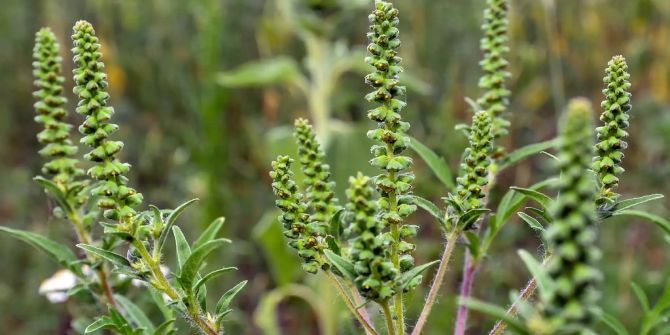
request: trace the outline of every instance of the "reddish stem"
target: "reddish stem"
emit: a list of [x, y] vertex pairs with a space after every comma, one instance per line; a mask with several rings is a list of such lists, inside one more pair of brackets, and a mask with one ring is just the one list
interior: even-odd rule
[[[472, 257], [468, 251], [465, 257], [463, 274], [460, 291], [460, 300], [466, 299], [471, 296], [472, 285], [475, 271], [478, 263], [473, 263]], [[459, 303], [457, 314], [455, 330], [453, 335], [464, 335], [466, 327], [468, 315], [468, 309], [463, 303]]]

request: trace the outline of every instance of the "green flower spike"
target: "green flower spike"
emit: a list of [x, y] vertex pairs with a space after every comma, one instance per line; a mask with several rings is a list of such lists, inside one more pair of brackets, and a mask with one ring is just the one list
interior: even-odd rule
[[99, 196], [98, 206], [104, 210], [104, 216], [109, 219], [116, 220], [127, 220], [136, 215], [134, 208], [143, 201], [142, 195], [127, 185], [128, 179], [123, 175], [129, 171], [130, 165], [119, 161], [116, 157], [123, 147], [123, 142], [110, 140], [109, 136], [119, 129], [117, 125], [109, 122], [114, 112], [113, 108], [107, 105], [109, 95], [106, 91], [107, 86], [106, 75], [103, 70], [105, 65], [100, 60], [101, 56], [100, 45], [91, 24], [85, 21], [79, 21], [74, 25], [72, 38], [74, 45], [73, 50], [75, 67], [73, 71], [75, 85], [74, 92], [80, 99], [76, 111], [86, 117], [84, 123], [79, 127], [79, 131], [84, 135], [80, 142], [93, 148], [84, 158], [97, 164], [88, 170], [88, 174], [94, 179], [100, 181], [91, 191], [93, 195]]
[[303, 195], [298, 192], [298, 188], [296, 184], [293, 180], [293, 174], [290, 169], [293, 160], [287, 156], [279, 156], [272, 164], [273, 169], [270, 173], [270, 177], [274, 180], [272, 184], [273, 191], [278, 198], [275, 205], [283, 212], [278, 218], [284, 229], [284, 235], [291, 240], [288, 245], [298, 250], [298, 254], [303, 260], [303, 269], [309, 273], [317, 273], [320, 265], [317, 259], [323, 247], [320, 243], [316, 236], [313, 236], [314, 230], [310, 223], [310, 216], [306, 213], [307, 209], [307, 205], [303, 201]]
[[64, 78], [61, 74], [62, 59], [59, 55], [59, 45], [52, 31], [48, 28], [43, 28], [36, 33], [35, 46], [33, 52], [33, 73], [37, 90], [32, 94], [37, 100], [34, 106], [37, 115], [35, 121], [44, 125], [44, 129], [37, 136], [39, 143], [45, 146], [38, 152], [42, 156], [50, 160], [43, 165], [42, 173], [52, 177], [53, 181], [68, 195], [76, 194], [82, 187], [82, 183], [74, 181], [76, 177], [83, 175], [83, 170], [76, 167], [78, 160], [71, 157], [79, 151], [69, 138], [72, 125], [64, 121], [67, 116], [67, 112], [63, 107], [67, 100], [62, 96]]
[[[488, 184], [489, 168], [491, 164], [491, 156], [493, 148], [493, 140], [491, 120], [491, 116], [486, 110], [479, 110], [473, 117], [473, 123], [469, 133], [469, 146], [464, 153], [464, 159], [461, 165], [461, 176], [457, 178], [457, 185], [456, 196], [452, 197], [463, 211], [484, 207], [483, 199], [487, 193], [485, 189]], [[467, 229], [472, 227], [463, 227]]]
[[[508, 99], [510, 92], [505, 85], [505, 80], [512, 75], [507, 70], [509, 63], [503, 56], [509, 52], [508, 41], [508, 11], [509, 5], [508, 0], [487, 0], [487, 8], [484, 12], [484, 23], [482, 27], [484, 35], [480, 42], [480, 47], [484, 54], [484, 59], [479, 63], [484, 73], [479, 82], [479, 87], [485, 90], [483, 96], [479, 98], [477, 102], [480, 108], [490, 113], [492, 117], [492, 132], [495, 139], [507, 134], [507, 129], [510, 124], [503, 116], [509, 103]], [[499, 157], [503, 152], [503, 147], [496, 147], [494, 156]]]
[[615, 56], [609, 61], [604, 80], [606, 87], [603, 91], [606, 98], [601, 105], [604, 110], [600, 118], [604, 125], [596, 129], [598, 142], [595, 146], [596, 153], [592, 167], [597, 174], [600, 182], [600, 194], [596, 202], [600, 205], [613, 202], [620, 196], [614, 190], [618, 185], [619, 180], [617, 176], [625, 170], [620, 166], [624, 156], [623, 152], [627, 147], [627, 143], [623, 140], [629, 135], [626, 131], [629, 125], [629, 112], [631, 108], [631, 98], [628, 68], [624, 56]]
[[346, 192], [348, 201], [346, 208], [352, 220], [345, 233], [350, 236], [350, 253], [351, 259], [354, 264], [354, 270], [356, 274], [355, 283], [358, 289], [365, 298], [376, 301], [384, 301], [395, 294], [395, 282], [398, 272], [391, 261], [391, 255], [389, 247], [390, 241], [384, 237], [382, 224], [375, 217], [378, 208], [372, 198], [372, 190], [369, 177], [363, 175], [359, 172], [357, 176], [349, 179], [350, 186]]
[[577, 334], [595, 334], [588, 328], [594, 316], [590, 313], [590, 307], [594, 307], [598, 296], [596, 285], [602, 276], [595, 265], [601, 254], [596, 246], [595, 207], [594, 203], [595, 193], [592, 176], [588, 171], [593, 150], [593, 130], [592, 111], [590, 103], [584, 99], [575, 99], [570, 102], [561, 129], [561, 146], [558, 166], [561, 172], [561, 179], [558, 187], [559, 197], [550, 210], [554, 221], [545, 234], [548, 245], [553, 254], [547, 268], [548, 274], [554, 283], [553, 288], [545, 298], [544, 305], [546, 315], [554, 328], [573, 327], [580, 330]]
[[370, 26], [368, 51], [371, 55], [364, 60], [375, 68], [375, 72], [366, 76], [365, 81], [375, 89], [365, 97], [368, 101], [378, 103], [380, 106], [369, 111], [368, 118], [379, 123], [379, 128], [368, 132], [368, 137], [381, 143], [372, 147], [371, 151], [375, 157], [370, 161], [372, 165], [382, 169], [386, 172], [375, 177], [374, 181], [377, 187], [381, 191], [379, 220], [390, 227], [395, 241], [393, 247], [401, 257], [393, 262], [402, 272], [413, 266], [414, 261], [410, 253], [415, 249], [414, 245], [403, 240], [416, 234], [416, 226], [402, 225], [403, 220], [417, 209], [410, 196], [414, 175], [409, 169], [412, 163], [412, 159], [401, 154], [408, 146], [409, 138], [405, 133], [410, 127], [409, 123], [403, 122], [400, 113], [406, 103], [399, 99], [405, 95], [405, 87], [399, 85], [399, 74], [403, 71], [399, 65], [401, 59], [396, 52], [400, 45], [398, 25], [398, 10], [389, 2], [376, 0], [374, 12], [369, 16]]
[[315, 224], [315, 228], [318, 228], [319, 235], [325, 236], [328, 231], [331, 217], [338, 209], [337, 200], [334, 196], [334, 182], [329, 181], [331, 174], [329, 165], [323, 162], [324, 153], [312, 127], [306, 119], [297, 119], [295, 122], [295, 131], [294, 135], [298, 144], [298, 151], [299, 159], [302, 171], [305, 176], [306, 192], [306, 199], [313, 212], [311, 219]]

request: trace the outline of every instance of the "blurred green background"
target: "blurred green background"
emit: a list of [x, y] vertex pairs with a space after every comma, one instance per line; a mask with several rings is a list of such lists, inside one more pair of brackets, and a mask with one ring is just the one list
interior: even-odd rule
[[[365, 130], [374, 126], [365, 116], [363, 72], [369, 2], [365, 0], [56, 0], [3, 0], [0, 12], [0, 192], [0, 224], [40, 232], [63, 241], [74, 237], [67, 225], [49, 215], [49, 203], [40, 188], [30, 180], [40, 168], [32, 103], [31, 53], [34, 33], [40, 26], [50, 25], [61, 40], [68, 94], [71, 87], [70, 28], [77, 19], [91, 20], [101, 38], [116, 120], [122, 127], [117, 136], [125, 142], [124, 160], [132, 163], [131, 183], [144, 194], [147, 203], [170, 207], [194, 197], [202, 199], [179, 222], [192, 239], [215, 217], [227, 216], [225, 234], [236, 242], [209, 262], [239, 267], [237, 278], [223, 277], [212, 290], [221, 293], [242, 277], [251, 281], [237, 301], [238, 308], [228, 324], [228, 334], [355, 334], [347, 314], [322, 279], [303, 275], [292, 252], [286, 248], [276, 223], [268, 170], [271, 159], [279, 153], [295, 153], [290, 136], [293, 118], [309, 117], [322, 139], [328, 143], [328, 156], [341, 192], [348, 176], [360, 171], [373, 173], [366, 163], [370, 156]], [[511, 0], [511, 135], [503, 141], [509, 149], [553, 137], [558, 113], [568, 97], [586, 96], [599, 106], [604, 68], [611, 55], [622, 54], [628, 59], [633, 85], [633, 112], [621, 192], [628, 196], [670, 192], [670, 0]], [[477, 98], [480, 27], [484, 0], [400, 0], [405, 82], [409, 86], [407, 118], [412, 124], [411, 134], [441, 153], [455, 170], [466, 139], [453, 126], [470, 119], [465, 97]], [[602, 305], [633, 330], [641, 310], [628, 284], [635, 280], [654, 300], [670, 273], [670, 248], [654, 225], [620, 218], [601, 228], [601, 245], [605, 255], [600, 267], [605, 272]], [[57, 266], [27, 246], [2, 235], [0, 239], [0, 329], [11, 334], [70, 334], [71, 315], [78, 313], [76, 301], [53, 305], [36, 292], [41, 281], [55, 273]], [[517, 221], [505, 228], [476, 280], [474, 296], [505, 306], [510, 292], [522, 286], [529, 276], [515, 252], [520, 247], [539, 252], [536, 234]], [[442, 292], [442, 300], [429, 321], [427, 334], [445, 334], [451, 330], [463, 248], [459, 250]], [[536, 157], [503, 174], [493, 198], [509, 185], [525, 186], [551, 173], [545, 157]], [[437, 258], [442, 245], [439, 228], [421, 211], [410, 219], [421, 226], [417, 263]], [[416, 161], [417, 193], [437, 201], [445, 192], [423, 163]], [[469, 334], [484, 334], [495, 321], [474, 313]], [[414, 295], [408, 315], [416, 317], [422, 303], [425, 286]], [[667, 198], [647, 207], [654, 213], [667, 216]], [[78, 124], [81, 118], [72, 112], [71, 121]], [[182, 323], [182, 334], [190, 333]]]

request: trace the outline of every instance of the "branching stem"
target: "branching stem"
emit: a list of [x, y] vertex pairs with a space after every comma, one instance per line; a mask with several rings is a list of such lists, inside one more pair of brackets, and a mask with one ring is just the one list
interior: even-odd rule
[[369, 322], [357, 309], [355, 305], [354, 305], [346, 291], [340, 282], [332, 272], [328, 271], [324, 271], [327, 277], [336, 288], [339, 293], [352, 314], [353, 314], [365, 329], [367, 334], [379, 335], [374, 328]]
[[379, 304], [381, 305], [385, 318], [386, 322], [388, 335], [395, 335], [395, 331], [394, 327], [393, 318], [389, 305], [388, 300], [387, 300]]

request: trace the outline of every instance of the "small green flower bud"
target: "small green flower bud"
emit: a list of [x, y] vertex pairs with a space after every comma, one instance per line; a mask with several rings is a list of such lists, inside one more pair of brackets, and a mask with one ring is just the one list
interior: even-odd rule
[[75, 84], [74, 93], [78, 95], [79, 101], [76, 111], [87, 118], [78, 129], [84, 136], [81, 141], [93, 149], [83, 157], [97, 164], [88, 170], [88, 174], [94, 179], [99, 181], [92, 191], [92, 195], [99, 196], [98, 206], [103, 209], [105, 218], [116, 220], [128, 219], [136, 215], [134, 208], [142, 202], [142, 195], [126, 185], [128, 180], [124, 175], [130, 168], [129, 164], [120, 162], [116, 156], [124, 146], [122, 142], [109, 140], [109, 136], [118, 129], [117, 125], [108, 123], [115, 110], [106, 103], [110, 96], [106, 90], [108, 85], [104, 71], [104, 63], [99, 60], [102, 56], [99, 41], [91, 24], [85, 21], [78, 21], [73, 28], [72, 40], [74, 45], [73, 50], [75, 67], [73, 71]]
[[549, 249], [554, 252], [547, 268], [548, 274], [555, 284], [555, 288], [543, 301], [546, 316], [555, 327], [576, 326], [588, 333], [589, 326], [594, 319], [589, 308], [594, 306], [598, 296], [596, 285], [602, 276], [595, 265], [599, 258], [599, 251], [596, 245], [596, 230], [595, 223], [596, 211], [594, 203], [595, 195], [595, 188], [589, 172], [589, 159], [593, 152], [593, 117], [590, 103], [584, 99], [575, 99], [570, 102], [560, 130], [561, 142], [558, 166], [561, 172], [559, 188], [559, 197], [550, 210], [554, 223], [545, 231]]
[[604, 80], [606, 86], [603, 92], [605, 99], [601, 105], [604, 110], [600, 118], [604, 124], [596, 129], [598, 142], [595, 146], [596, 155], [593, 160], [592, 168], [596, 171], [600, 184], [600, 193], [596, 202], [600, 205], [615, 201], [619, 196], [614, 190], [618, 185], [619, 180], [617, 176], [625, 170], [620, 166], [624, 156], [623, 152], [628, 146], [624, 139], [629, 136], [626, 130], [629, 125], [629, 113], [631, 109], [631, 98], [628, 68], [625, 58], [621, 56], [615, 56], [609, 61]]

